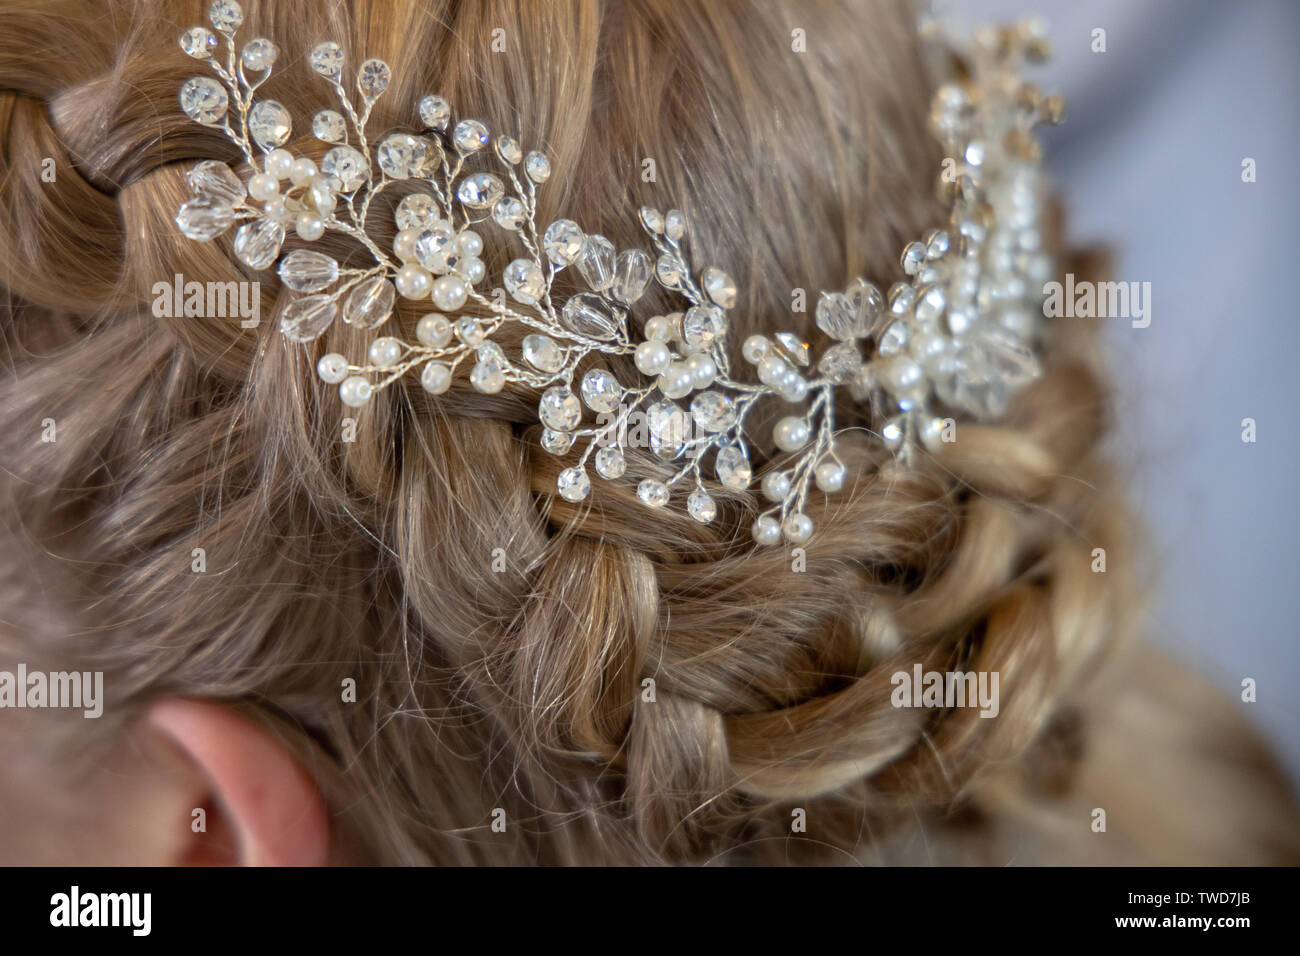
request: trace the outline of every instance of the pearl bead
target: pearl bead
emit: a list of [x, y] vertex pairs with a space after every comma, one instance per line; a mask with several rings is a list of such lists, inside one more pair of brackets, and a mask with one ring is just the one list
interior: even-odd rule
[[787, 401], [793, 403], [801, 402], [806, 398], [809, 388], [807, 380], [793, 370], [780, 387], [781, 396]]
[[290, 152], [282, 148], [277, 148], [266, 156], [265, 165], [266, 172], [279, 180], [284, 180], [290, 178], [295, 159]]
[[792, 513], [786, 517], [781, 526], [781, 530], [788, 542], [796, 545], [806, 543], [812, 535], [813, 529], [813, 522], [808, 515], [801, 513]]
[[432, 282], [432, 298], [435, 305], [440, 309], [447, 312], [457, 311], [467, 301], [469, 289], [462, 278], [453, 274], [442, 276]]
[[360, 376], [351, 376], [344, 380], [340, 386], [340, 397], [343, 403], [351, 407], [360, 407], [368, 402], [373, 392], [371, 384], [364, 378]]
[[416, 245], [419, 234], [418, 230], [414, 228], [406, 228], [398, 231], [394, 237], [393, 250], [395, 255], [404, 262], [411, 262], [417, 258]]
[[399, 361], [402, 351], [402, 346], [398, 339], [386, 336], [375, 339], [369, 347], [368, 353], [371, 364], [383, 369], [390, 368]]
[[787, 452], [795, 452], [806, 444], [810, 436], [810, 428], [805, 419], [794, 416], [788, 416], [778, 421], [773, 429], [773, 440], [780, 449]]
[[304, 240], [313, 241], [322, 237], [324, 233], [324, 222], [320, 217], [308, 212], [303, 212], [298, 214], [295, 220], [295, 228], [298, 236]]
[[267, 173], [257, 173], [249, 181], [248, 190], [250, 197], [259, 201], [266, 201], [278, 195], [279, 189], [278, 182], [275, 176]]
[[770, 501], [777, 503], [783, 501], [791, 489], [791, 481], [789, 475], [782, 471], [773, 471], [765, 475], [760, 485], [763, 495]]
[[264, 215], [272, 221], [282, 226], [287, 225], [294, 217], [292, 212], [288, 209], [284, 197], [277, 195], [266, 201], [264, 208]]
[[659, 387], [666, 397], [673, 399], [681, 398], [689, 394], [693, 387], [693, 375], [686, 362], [673, 362], [664, 373], [662, 373], [658, 381]]
[[477, 232], [468, 229], [461, 232], [458, 239], [458, 246], [463, 256], [471, 258], [477, 258], [483, 251], [483, 240]]
[[697, 389], [707, 388], [712, 384], [717, 373], [716, 365], [710, 356], [705, 353], [697, 352], [688, 356], [686, 363], [691, 372], [693, 381], [693, 387]]
[[781, 535], [781, 527], [773, 516], [764, 515], [759, 517], [752, 525], [751, 532], [754, 539], [759, 545], [770, 546], [778, 543]]
[[429, 392], [433, 394], [441, 394], [446, 392], [451, 385], [452, 373], [448, 367], [438, 362], [430, 362], [424, 366], [421, 376], [421, 384]]
[[903, 355], [897, 355], [892, 358], [884, 371], [885, 386], [896, 396], [906, 396], [917, 390], [922, 381], [923, 371], [920, 365], [912, 359]]
[[470, 285], [474, 285], [482, 281], [486, 273], [485, 263], [480, 259], [471, 257], [463, 259], [457, 266], [456, 273], [462, 276]]
[[340, 384], [348, 375], [348, 362], [343, 355], [336, 353], [329, 353], [321, 357], [317, 364], [317, 372], [322, 381], [328, 384]]
[[818, 488], [825, 492], [839, 492], [843, 487], [846, 471], [843, 465], [833, 460], [824, 460], [815, 467], [815, 480]]
[[289, 175], [290, 180], [294, 186], [303, 187], [309, 186], [318, 172], [316, 165], [311, 159], [303, 157], [294, 160]]
[[395, 278], [395, 284], [398, 292], [405, 298], [416, 300], [426, 298], [429, 294], [433, 279], [429, 272], [418, 265], [413, 263], [407, 263], [398, 269]]
[[637, 346], [634, 356], [635, 363], [639, 371], [648, 376], [659, 375], [667, 369], [671, 360], [671, 353], [663, 342], [656, 340], [642, 342]]
[[443, 348], [449, 344], [453, 335], [451, 324], [445, 316], [437, 313], [430, 313], [421, 317], [417, 324], [416, 330], [417, 338], [422, 344], [432, 348]]
[[673, 330], [672, 323], [666, 316], [658, 315], [647, 320], [644, 327], [645, 340], [666, 342], [670, 340]]
[[786, 381], [787, 374], [790, 370], [789, 365], [779, 356], [769, 354], [760, 361], [757, 368], [758, 377], [762, 383], [771, 387], [778, 388]]
[[751, 335], [745, 339], [742, 348], [742, 355], [749, 363], [757, 365], [767, 357], [770, 350], [770, 344], [764, 336], [758, 335]]

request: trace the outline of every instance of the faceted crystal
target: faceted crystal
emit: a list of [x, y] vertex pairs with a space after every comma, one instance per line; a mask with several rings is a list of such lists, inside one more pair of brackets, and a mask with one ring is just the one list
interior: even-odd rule
[[544, 427], [540, 442], [544, 450], [553, 455], [562, 455], [568, 452], [575, 440], [573, 433], [553, 430]]
[[609, 289], [613, 282], [615, 247], [606, 237], [595, 234], [585, 236], [580, 254], [577, 260], [577, 268], [592, 291], [601, 292]]
[[395, 212], [395, 221], [399, 229], [413, 228], [421, 230], [427, 228], [441, 215], [432, 197], [424, 193], [413, 193], [400, 200]]
[[505, 383], [505, 374], [499, 366], [493, 363], [480, 363], [475, 365], [470, 375], [471, 385], [478, 391], [485, 394], [495, 394], [501, 391]]
[[216, 37], [212, 32], [202, 26], [196, 26], [186, 31], [180, 38], [181, 47], [187, 55], [197, 59], [205, 59], [210, 58], [217, 45]]
[[325, 331], [337, 315], [337, 306], [334, 298], [328, 295], [310, 295], [293, 300], [283, 311], [280, 324], [280, 328], [285, 337], [291, 341], [298, 342], [312, 341]]
[[454, 328], [457, 336], [462, 342], [468, 346], [476, 348], [485, 341], [485, 332], [482, 325], [476, 318], [466, 317], [456, 321]]
[[327, 152], [322, 159], [320, 168], [325, 174], [338, 180], [342, 192], [353, 192], [366, 182], [370, 164], [364, 155], [351, 146], [344, 145], [335, 147]]
[[595, 456], [595, 466], [597, 471], [602, 477], [610, 480], [619, 478], [625, 473], [626, 463], [622, 450], [616, 446], [607, 446], [599, 449]]
[[494, 205], [504, 194], [504, 185], [497, 176], [486, 172], [477, 172], [463, 179], [458, 188], [457, 197], [464, 206], [474, 209], [485, 209]]
[[869, 334], [874, 327], [876, 320], [885, 307], [884, 298], [879, 288], [872, 283], [860, 279], [849, 289], [848, 296], [857, 313], [858, 336]]
[[313, 136], [325, 142], [336, 143], [345, 138], [346, 128], [343, 116], [334, 110], [328, 109], [322, 109], [314, 115], [312, 123]]
[[582, 410], [580, 400], [564, 386], [555, 386], [543, 393], [538, 410], [539, 419], [546, 427], [560, 431], [571, 431], [577, 427], [581, 420]]
[[679, 210], [673, 209], [668, 211], [665, 218], [665, 233], [669, 239], [676, 241], [681, 239], [684, 234], [686, 224], [684, 214]]
[[343, 318], [346, 323], [365, 329], [373, 329], [383, 324], [391, 315], [396, 297], [396, 291], [391, 281], [381, 276], [375, 276], [364, 280], [351, 290], [344, 303], [343, 310]]
[[718, 450], [715, 470], [718, 478], [725, 486], [737, 490], [744, 490], [749, 486], [752, 480], [752, 469], [749, 461], [744, 453], [738, 446], [730, 445]]
[[410, 178], [414, 138], [408, 134], [395, 133], [383, 138], [376, 151], [376, 160], [381, 169], [389, 178], [400, 180]]
[[549, 159], [542, 153], [538, 151], [530, 151], [525, 158], [525, 170], [527, 175], [534, 183], [541, 184], [547, 181], [551, 173], [551, 167]]
[[391, 71], [389, 65], [381, 59], [373, 58], [364, 61], [359, 68], [357, 76], [357, 87], [364, 97], [372, 99], [382, 94], [387, 88], [391, 78]]
[[271, 69], [278, 56], [278, 50], [275, 44], [269, 39], [262, 37], [256, 38], [245, 45], [241, 52], [241, 60], [245, 69], [260, 72]]
[[622, 399], [623, 388], [609, 371], [602, 369], [591, 369], [585, 374], [581, 384], [582, 397], [587, 407], [597, 412], [610, 412], [617, 408]]
[[703, 524], [711, 523], [717, 517], [717, 506], [712, 497], [703, 488], [697, 488], [687, 498], [687, 511], [695, 520]]
[[512, 137], [502, 135], [497, 137], [495, 144], [498, 155], [503, 161], [511, 165], [518, 165], [522, 160], [523, 155], [521, 145]]
[[773, 337], [782, 352], [800, 367], [807, 367], [810, 361], [808, 344], [793, 334], [787, 331], [773, 333]]
[[579, 293], [568, 299], [561, 312], [562, 324], [570, 331], [582, 336], [608, 342], [616, 337], [618, 328], [614, 321], [606, 312], [607, 307], [599, 296], [588, 293]]
[[823, 354], [817, 366], [819, 372], [834, 383], [841, 384], [847, 383], [856, 376], [862, 364], [860, 356], [856, 348], [851, 343], [840, 343], [826, 350]]
[[278, 271], [282, 282], [294, 291], [308, 293], [318, 292], [335, 282], [338, 276], [338, 264], [336, 260], [325, 254], [310, 250], [297, 249], [291, 252], [281, 260]]
[[584, 239], [584, 235], [577, 223], [566, 219], [560, 219], [552, 223], [545, 231], [542, 242], [543, 248], [549, 260], [556, 265], [562, 267], [570, 265], [577, 260], [582, 251]]
[[340, 76], [344, 61], [343, 53], [339, 44], [330, 41], [322, 43], [315, 47], [310, 55], [310, 64], [317, 73], [331, 79], [336, 79]]
[[734, 280], [728, 273], [714, 267], [708, 267], [702, 273], [701, 284], [705, 292], [713, 302], [724, 309], [730, 309], [734, 307], [737, 293], [737, 287]]
[[707, 351], [725, 332], [725, 319], [720, 309], [714, 306], [694, 306], [687, 311], [683, 319], [682, 328], [682, 338], [691, 351]]
[[581, 501], [589, 495], [591, 486], [589, 478], [581, 467], [571, 467], [563, 470], [560, 474], [557, 481], [557, 487], [561, 496], [567, 500], [573, 502]]
[[614, 268], [614, 278], [611, 294], [614, 299], [626, 305], [631, 305], [641, 297], [652, 275], [652, 263], [649, 255], [638, 248], [624, 251], [618, 255]]
[[227, 205], [234, 206], [244, 200], [246, 194], [245, 187], [237, 175], [224, 163], [213, 160], [208, 160], [199, 163], [186, 173], [187, 184], [200, 197], [216, 199]]
[[228, 36], [232, 36], [243, 23], [244, 15], [240, 4], [234, 0], [215, 0], [209, 5], [208, 16], [215, 29]]
[[905, 273], [909, 275], [915, 275], [920, 269], [926, 260], [926, 251], [924, 245], [918, 242], [912, 242], [906, 246], [902, 255], [901, 263]]
[[647, 427], [650, 435], [651, 449], [660, 457], [667, 460], [674, 459], [682, 453], [685, 443], [690, 437], [690, 416], [672, 400], [664, 400], [650, 405], [646, 410]]
[[649, 232], [656, 235], [664, 233], [664, 220], [662, 215], [659, 210], [653, 207], [642, 206], [639, 213], [641, 221], [645, 229]]
[[451, 115], [451, 109], [449, 104], [443, 97], [436, 95], [428, 95], [419, 100], [418, 109], [420, 118], [427, 128], [433, 129], [444, 130], [450, 121]]
[[448, 270], [448, 255], [454, 253], [456, 237], [454, 230], [448, 222], [436, 218], [428, 227], [420, 232], [415, 244], [416, 257], [422, 266], [435, 274], [445, 274]]
[[905, 321], [897, 320], [887, 327], [881, 335], [877, 347], [878, 354], [885, 356], [897, 355], [907, 345], [909, 337], [909, 329]]
[[676, 256], [665, 253], [660, 255], [656, 263], [655, 270], [656, 279], [666, 288], [670, 290], [678, 290], [682, 285], [683, 272], [680, 261]]
[[453, 130], [452, 139], [455, 146], [463, 153], [473, 152], [487, 145], [489, 138], [488, 130], [481, 122], [471, 119], [466, 119], [457, 123]]
[[662, 508], [668, 503], [670, 496], [669, 488], [662, 481], [646, 478], [638, 484], [637, 495], [640, 501], [647, 506], [653, 508]]
[[254, 105], [249, 115], [248, 126], [253, 139], [262, 149], [268, 151], [279, 147], [287, 141], [292, 131], [292, 124], [289, 112], [282, 104], [273, 100], [261, 100]]
[[713, 433], [725, 431], [734, 426], [737, 420], [737, 410], [733, 399], [723, 393], [712, 390], [707, 390], [697, 394], [691, 402], [691, 414], [697, 426], [704, 431]]
[[182, 204], [175, 219], [183, 234], [190, 239], [202, 242], [211, 240], [222, 234], [232, 225], [234, 219], [233, 208], [222, 199], [214, 196], [199, 196]]
[[233, 247], [236, 257], [251, 268], [257, 270], [266, 269], [275, 261], [285, 237], [284, 227], [269, 219], [259, 218], [245, 224], [237, 231]]
[[226, 113], [228, 105], [228, 96], [226, 90], [216, 81], [207, 77], [194, 77], [187, 80], [180, 89], [180, 103], [183, 111], [194, 121], [204, 125], [213, 125], [221, 121]]
[[557, 372], [564, 365], [565, 353], [550, 337], [535, 333], [525, 336], [522, 342], [522, 353], [525, 360], [535, 368], [542, 372], [551, 373]]
[[513, 197], [505, 197], [496, 204], [493, 211], [493, 219], [500, 227], [509, 231], [517, 231], [522, 225], [526, 217], [526, 211], [521, 201]]
[[858, 310], [847, 295], [840, 293], [822, 293], [815, 310], [815, 318], [818, 328], [831, 338], [842, 340], [850, 340], [864, 333], [859, 323]]
[[539, 266], [532, 259], [521, 259], [513, 260], [506, 268], [502, 276], [507, 290], [518, 302], [533, 305], [546, 292], [546, 279]]

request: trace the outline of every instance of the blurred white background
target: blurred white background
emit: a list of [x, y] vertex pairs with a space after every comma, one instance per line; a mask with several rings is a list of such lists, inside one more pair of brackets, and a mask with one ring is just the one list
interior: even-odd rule
[[[1049, 165], [1068, 209], [1067, 229], [1075, 242], [1108, 244], [1113, 256], [1113, 280], [1151, 282], [1151, 325], [1142, 330], [1119, 318], [1106, 321], [1119, 394], [1119, 457], [1132, 467], [1130, 501], [1148, 530], [1160, 581], [1152, 637], [1197, 666], [1236, 700], [1245, 676], [1258, 682], [1258, 703], [1242, 704], [1300, 782], [1300, 581], [1296, 492], [1300, 442], [1293, 416], [1300, 370], [1300, 243], [1297, 239], [1297, 175], [1300, 165], [1300, 4], [1291, 0], [1077, 0], [935, 0], [934, 9], [967, 24], [1037, 15], [1046, 21], [1053, 44], [1053, 60], [1038, 73], [1043, 89], [1067, 96], [1067, 123], [1047, 137]], [[1242, 418], [1257, 421], [1257, 443], [1242, 443]], [[1257, 182], [1242, 182], [1242, 160], [1255, 159]], [[1106, 30], [1106, 53], [1092, 52], [1092, 31]]]

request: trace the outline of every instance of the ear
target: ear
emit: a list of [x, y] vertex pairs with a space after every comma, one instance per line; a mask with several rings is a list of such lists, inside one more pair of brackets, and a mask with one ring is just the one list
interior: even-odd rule
[[316, 866], [328, 863], [329, 829], [327, 809], [316, 785], [281, 741], [248, 719], [217, 703], [183, 698], [168, 698], [151, 706], [145, 724], [168, 739], [203, 780], [207, 791], [200, 802], [207, 820], [204, 832], [188, 832], [179, 848], [175, 863], [197, 865], [238, 864], [252, 866]]

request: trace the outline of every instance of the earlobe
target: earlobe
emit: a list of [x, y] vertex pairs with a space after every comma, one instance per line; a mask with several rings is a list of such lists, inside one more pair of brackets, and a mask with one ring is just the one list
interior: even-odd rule
[[283, 744], [252, 721], [217, 703], [183, 698], [168, 698], [153, 705], [146, 716], [147, 724], [170, 740], [195, 766], [210, 784], [211, 806], [204, 808], [210, 823], [205, 832], [195, 834], [182, 862], [205, 864], [229, 862], [252, 866], [316, 866], [328, 863], [329, 827], [326, 806], [313, 780]]

